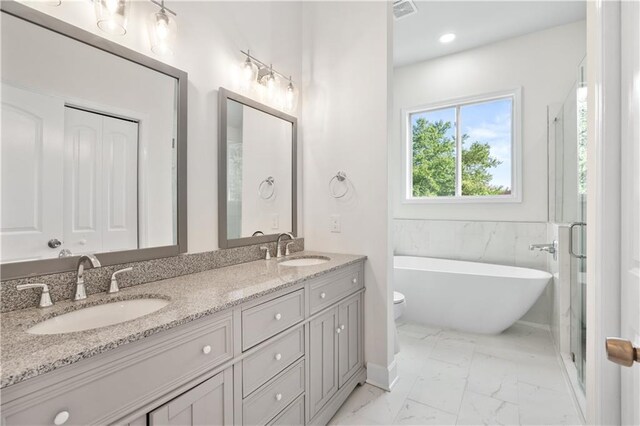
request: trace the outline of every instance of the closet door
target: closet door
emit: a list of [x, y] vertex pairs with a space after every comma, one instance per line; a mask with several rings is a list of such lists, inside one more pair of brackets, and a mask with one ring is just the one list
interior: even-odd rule
[[1, 225], [0, 231], [2, 262], [24, 261], [56, 257], [60, 249], [48, 247], [48, 240], [53, 239], [63, 240], [62, 214], [63, 198], [63, 172], [64, 108], [63, 102], [59, 99], [20, 89], [3, 83], [1, 103], [0, 141], [1, 173]]
[[103, 199], [102, 251], [112, 251], [134, 249], [138, 248], [138, 123], [109, 117], [103, 117], [102, 141]]
[[138, 123], [71, 108], [65, 108], [65, 132], [64, 231], [65, 247], [71, 250], [73, 254], [133, 249], [138, 247], [137, 179]]
[[155, 410], [149, 413], [149, 426], [196, 426], [233, 425], [233, 397], [232, 384], [233, 380], [232, 367], [227, 369]]

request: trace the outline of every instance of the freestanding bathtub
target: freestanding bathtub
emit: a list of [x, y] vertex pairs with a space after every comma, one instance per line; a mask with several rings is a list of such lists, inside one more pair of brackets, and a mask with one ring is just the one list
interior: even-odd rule
[[410, 322], [433, 325], [463, 331], [490, 334], [498, 334], [513, 324], [529, 310], [539, 297], [552, 277], [548, 272], [524, 268], [454, 260], [406, 256], [394, 256], [394, 289], [405, 295], [407, 304], [402, 318]]

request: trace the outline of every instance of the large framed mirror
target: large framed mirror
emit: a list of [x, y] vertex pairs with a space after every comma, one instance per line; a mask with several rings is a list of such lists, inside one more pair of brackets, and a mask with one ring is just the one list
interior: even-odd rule
[[187, 125], [187, 73], [18, 3], [2, 1], [1, 5], [2, 57], [1, 148], [2, 166], [1, 201], [2, 279], [75, 270], [78, 255], [96, 253], [103, 266], [177, 255], [187, 251], [187, 204], [186, 181]]
[[219, 244], [222, 249], [274, 241], [280, 233], [288, 232], [297, 237], [297, 171], [296, 164], [297, 118], [220, 87], [219, 96], [219, 185], [218, 189], [219, 209]]

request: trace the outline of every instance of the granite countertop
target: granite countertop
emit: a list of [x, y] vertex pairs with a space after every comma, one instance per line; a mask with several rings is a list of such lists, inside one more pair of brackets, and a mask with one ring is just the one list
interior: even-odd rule
[[[285, 258], [289, 259], [310, 256], [326, 256], [331, 259], [323, 264], [300, 267], [281, 266], [277, 259], [256, 261], [139, 285], [127, 288], [114, 295], [102, 293], [89, 296], [85, 301], [54, 300], [55, 306], [46, 309], [32, 308], [0, 314], [1, 329], [0, 356], [1, 380], [0, 389], [110, 350], [120, 346], [172, 328], [297, 284], [347, 265], [363, 260], [365, 256], [323, 253], [304, 251]], [[63, 334], [45, 335], [26, 334], [26, 329], [37, 323], [54, 316], [88, 306], [113, 301], [141, 298], [145, 297], [165, 298], [171, 301], [166, 307], [145, 316], [126, 322], [97, 329]]]

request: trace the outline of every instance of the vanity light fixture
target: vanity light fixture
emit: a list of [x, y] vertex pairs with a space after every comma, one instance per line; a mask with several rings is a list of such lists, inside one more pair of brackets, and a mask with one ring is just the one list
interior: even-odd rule
[[[274, 69], [272, 64], [268, 65], [250, 54], [249, 50], [240, 52], [246, 57], [240, 66], [241, 80], [244, 89], [251, 89], [251, 83], [256, 84], [256, 88], [260, 93], [262, 87], [266, 88], [267, 93], [270, 103], [274, 104], [279, 108], [289, 111], [295, 110], [297, 98], [297, 91], [291, 76], [286, 76]], [[287, 82], [286, 87], [280, 84], [281, 80]]]
[[164, 0], [159, 1], [149, 0], [154, 4], [160, 7], [160, 10], [151, 14], [149, 18], [148, 25], [149, 40], [151, 45], [151, 50], [158, 55], [172, 55], [174, 50], [175, 43], [177, 32], [177, 25], [173, 16], [178, 16], [175, 12], [165, 7]]
[[130, 0], [94, 0], [94, 6], [96, 17], [98, 27], [103, 31], [109, 34], [116, 35], [125, 35], [126, 31], [128, 16], [130, 8]]
[[448, 33], [441, 35], [439, 38], [440, 43], [446, 44], [451, 42], [455, 40], [456, 38], [456, 34], [452, 33]]

